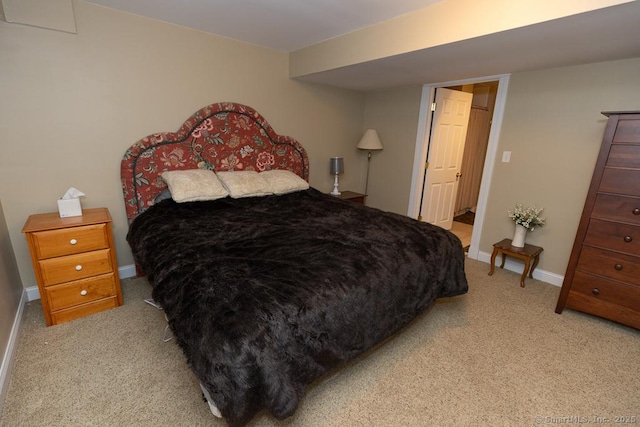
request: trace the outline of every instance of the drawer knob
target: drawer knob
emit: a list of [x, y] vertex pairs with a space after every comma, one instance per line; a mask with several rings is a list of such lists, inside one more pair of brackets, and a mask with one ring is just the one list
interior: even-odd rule
[[632, 212], [634, 216], [635, 215], [640, 215], [640, 208], [634, 208]]
[[598, 294], [599, 296], [600, 292], [598, 288], [593, 288], [592, 290], [592, 294], [597, 296]]
[[76, 245], [77, 244], [77, 240], [75, 239], [71, 239], [69, 243], [72, 245]]
[[631, 236], [625, 236], [624, 239], [624, 241], [628, 243], [632, 242], [632, 240], [633, 240]]
[[623, 267], [621, 264], [617, 264], [614, 266], [615, 270], [620, 271], [624, 268]]
[[76, 265], [75, 270], [77, 271], [81, 271], [83, 268], [83, 266], [81, 265]]
[[87, 295], [87, 291], [86, 290], [82, 290], [80, 293], [80, 295], [85, 296]]

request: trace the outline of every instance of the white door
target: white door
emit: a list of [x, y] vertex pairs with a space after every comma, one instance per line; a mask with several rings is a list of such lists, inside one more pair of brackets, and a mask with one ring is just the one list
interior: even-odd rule
[[422, 220], [449, 230], [452, 226], [454, 210], [464, 148], [473, 95], [468, 93], [441, 88], [436, 90], [436, 108], [433, 114], [432, 127], [427, 159], [428, 165], [426, 172], [426, 179], [423, 191], [423, 198], [421, 214]]

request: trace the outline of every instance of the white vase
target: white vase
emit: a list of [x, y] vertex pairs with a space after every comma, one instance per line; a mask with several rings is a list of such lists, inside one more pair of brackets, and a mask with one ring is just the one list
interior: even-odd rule
[[514, 235], [512, 242], [512, 246], [521, 248], [524, 247], [526, 234], [528, 230], [527, 228], [521, 225], [517, 224], [515, 224], [515, 228]]

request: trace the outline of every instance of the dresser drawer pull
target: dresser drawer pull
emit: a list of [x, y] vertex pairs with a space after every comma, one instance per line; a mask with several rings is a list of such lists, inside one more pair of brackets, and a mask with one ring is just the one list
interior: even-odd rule
[[83, 266], [81, 265], [76, 265], [75, 270], [77, 271], [81, 271], [83, 268]]
[[632, 242], [632, 240], [633, 240], [631, 236], [625, 236], [624, 239], [624, 241], [628, 243]]
[[69, 243], [72, 245], [76, 245], [77, 243], [77, 239], [71, 239]]
[[593, 288], [592, 290], [592, 294], [598, 296], [600, 293], [599, 289], [597, 288]]
[[86, 290], [82, 290], [80, 293], [81, 296], [86, 296], [88, 292]]
[[640, 215], [640, 208], [634, 208], [636, 209], [632, 209], [634, 210], [632, 211], [633, 215]]
[[614, 266], [615, 270], [620, 271], [624, 268], [623, 267], [621, 264], [617, 264]]

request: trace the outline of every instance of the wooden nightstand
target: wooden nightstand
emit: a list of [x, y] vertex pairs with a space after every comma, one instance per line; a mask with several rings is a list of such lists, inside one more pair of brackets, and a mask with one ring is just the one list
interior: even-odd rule
[[365, 203], [366, 196], [365, 194], [349, 191], [342, 191], [340, 195], [334, 197], [337, 197], [341, 199], [347, 200], [364, 205]]
[[83, 209], [83, 216], [60, 218], [58, 212], [30, 215], [22, 230], [27, 239], [41, 299], [46, 325], [50, 326], [123, 305], [123, 300], [117, 268], [116, 255], [111, 226], [112, 219], [107, 208]]

